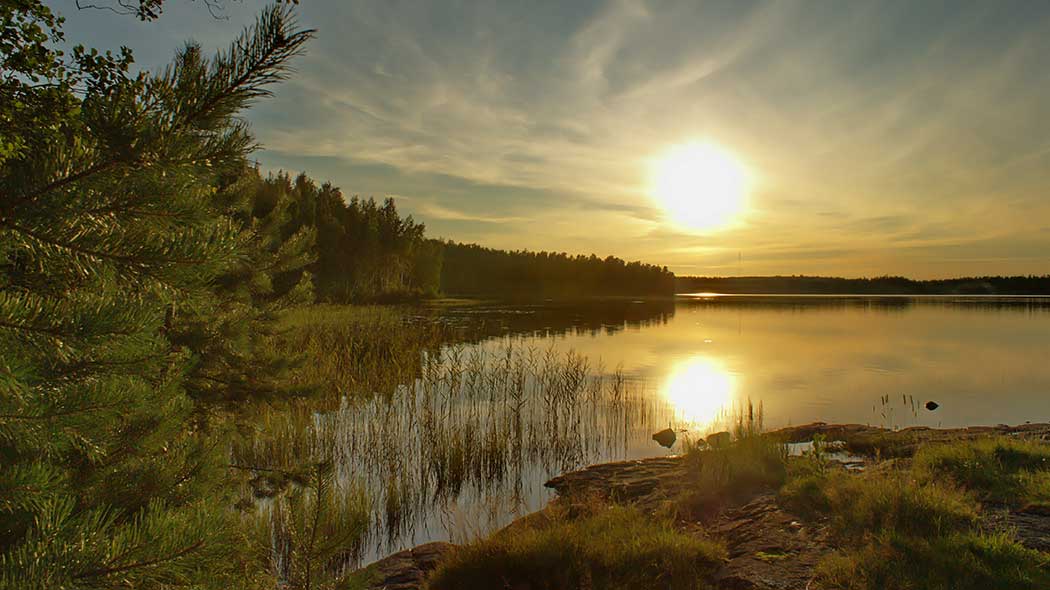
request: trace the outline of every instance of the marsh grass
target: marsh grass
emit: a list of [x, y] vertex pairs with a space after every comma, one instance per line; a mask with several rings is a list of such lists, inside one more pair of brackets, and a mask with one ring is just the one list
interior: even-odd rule
[[[263, 483], [264, 495], [285, 494], [303, 484], [304, 466], [331, 463], [336, 495], [345, 489], [366, 490], [370, 524], [362, 536], [366, 557], [394, 551], [417, 541], [419, 531], [433, 539], [432, 526], [456, 527], [454, 515], [466, 503], [489, 512], [487, 532], [545, 501], [524, 485], [578, 467], [597, 458], [626, 455], [628, 440], [648, 439], [653, 424], [668, 424], [672, 410], [645, 393], [643, 385], [574, 353], [523, 347], [518, 339], [507, 338], [482, 345], [439, 344], [444, 335], [406, 320], [403, 312], [386, 308], [346, 308], [318, 306], [286, 315], [286, 329], [275, 345], [308, 357], [296, 379], [318, 385], [319, 396], [259, 406], [231, 451], [231, 464], [251, 475], [250, 482]], [[258, 486], [246, 494], [261, 495]]]
[[301, 362], [292, 379], [293, 384], [301, 388], [315, 388], [330, 399], [350, 395], [389, 394], [419, 377], [422, 355], [427, 351], [437, 350], [442, 344], [453, 339], [453, 335], [440, 323], [406, 314], [403, 308], [376, 305], [362, 306], [315, 305], [290, 309], [281, 316], [275, 335], [266, 344], [278, 355], [297, 359]]
[[589, 588], [627, 589], [670, 588], [697, 588], [699, 580], [725, 560], [726, 550], [715, 542], [683, 534], [675, 530], [670, 520], [657, 519], [631, 507], [594, 503], [569, 507], [556, 504], [542, 514], [490, 537], [459, 548], [436, 571], [429, 583], [431, 590], [522, 587], [560, 589]]

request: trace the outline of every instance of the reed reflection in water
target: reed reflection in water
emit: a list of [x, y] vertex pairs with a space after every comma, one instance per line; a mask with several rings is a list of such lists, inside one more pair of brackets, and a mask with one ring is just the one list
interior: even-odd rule
[[300, 417], [293, 426], [294, 412], [280, 412], [289, 422], [285, 427], [268, 426], [267, 433], [283, 432], [282, 437], [300, 439], [268, 443], [261, 439], [237, 459], [247, 464], [273, 462], [272, 453], [291, 453], [301, 460], [332, 462], [338, 490], [368, 490], [371, 522], [362, 551], [354, 557], [365, 562], [395, 550], [431, 540], [453, 538], [474, 532], [489, 532], [521, 514], [540, 508], [549, 498], [541, 483], [551, 476], [597, 461], [628, 457], [630, 441], [647, 440], [655, 428], [677, 427], [679, 411], [660, 396], [651, 395], [643, 382], [628, 379], [621, 370], [609, 370], [574, 352], [524, 347], [515, 338], [505, 338], [501, 347], [454, 346], [424, 355], [421, 376], [411, 385], [368, 399], [343, 398], [337, 408]]

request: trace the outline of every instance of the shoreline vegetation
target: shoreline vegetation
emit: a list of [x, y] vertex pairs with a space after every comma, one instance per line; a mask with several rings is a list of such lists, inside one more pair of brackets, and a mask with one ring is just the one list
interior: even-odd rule
[[596, 465], [557, 477], [546, 484], [559, 493], [549, 506], [491, 535], [462, 545], [432, 544], [384, 559], [352, 575], [350, 588], [380, 588], [401, 579], [403, 588], [707, 588], [1000, 590], [1038, 589], [1050, 584], [1050, 424], [944, 429], [917, 427], [897, 431], [858, 425], [813, 424], [763, 433], [760, 414], [738, 419], [730, 436], [695, 442], [680, 456]]

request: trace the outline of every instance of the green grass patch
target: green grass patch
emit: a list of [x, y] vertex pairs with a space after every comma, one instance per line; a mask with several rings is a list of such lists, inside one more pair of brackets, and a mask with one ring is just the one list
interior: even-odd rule
[[1050, 504], [1050, 445], [1036, 441], [1000, 437], [981, 440], [928, 445], [919, 450], [914, 457], [913, 470], [916, 477], [924, 481], [937, 481], [948, 478], [978, 494], [982, 499], [1014, 505], [1021, 505], [1037, 503]]
[[787, 483], [781, 488], [778, 499], [784, 507], [804, 516], [824, 516], [845, 549], [820, 564], [817, 580], [822, 588], [849, 590], [906, 590], [1033, 589], [1050, 587], [1048, 555], [1025, 548], [1004, 533], [983, 530], [978, 498], [1006, 499], [1009, 494], [1023, 493], [1027, 499], [1037, 498], [1050, 479], [1042, 466], [1045, 447], [1033, 443], [998, 439], [981, 441], [933, 444], [920, 449], [910, 467], [894, 461], [875, 465], [864, 473], [852, 474], [808, 457], [792, 462]]
[[840, 554], [822, 563], [818, 569], [817, 578], [821, 588], [848, 590], [1031, 590], [1050, 587], [1050, 572], [1045, 554], [1024, 548], [1005, 535], [964, 532], [926, 538], [885, 531], [863, 546]]
[[717, 567], [726, 557], [724, 548], [712, 541], [687, 535], [675, 530], [670, 520], [658, 520], [632, 507], [595, 505], [582, 511], [550, 508], [548, 518], [534, 519], [488, 538], [458, 549], [436, 570], [428, 585], [432, 590], [520, 587], [559, 589], [582, 588], [634, 589], [663, 588], [698, 588], [705, 575]]

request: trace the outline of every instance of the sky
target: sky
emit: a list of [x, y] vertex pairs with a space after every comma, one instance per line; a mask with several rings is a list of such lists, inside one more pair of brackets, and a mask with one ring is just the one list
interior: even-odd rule
[[[816, 274], [846, 276], [905, 275], [923, 279], [964, 275], [1050, 274], [1050, 2], [885, 1], [650, 1], [630, 0], [401, 2], [393, 0], [300, 0], [299, 22], [318, 31], [292, 77], [246, 114], [263, 148], [255, 156], [266, 170], [299, 171], [341, 187], [343, 194], [394, 198], [399, 208], [426, 224], [429, 235], [501, 248], [594, 253], [665, 265], [680, 275]], [[224, 48], [263, 6], [251, 0], [226, 2], [222, 19], [213, 18], [200, 1], [170, 0], [161, 20], [149, 24], [55, 0], [51, 5], [66, 18], [67, 40], [103, 49], [131, 46], [140, 68], [160, 69], [189, 38], [210, 50]], [[653, 189], [655, 171], [676, 146], [713, 145], [748, 173], [740, 209], [720, 227], [684, 227]], [[719, 193], [701, 173], [688, 188], [700, 207]]]

